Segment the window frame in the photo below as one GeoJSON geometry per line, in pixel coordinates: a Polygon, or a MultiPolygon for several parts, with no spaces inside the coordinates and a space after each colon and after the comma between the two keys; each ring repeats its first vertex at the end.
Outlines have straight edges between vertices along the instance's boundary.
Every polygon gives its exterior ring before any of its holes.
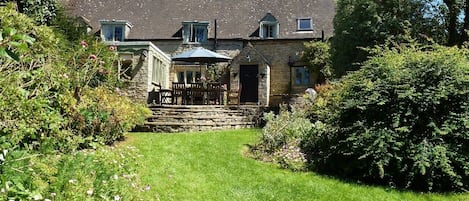
{"type": "Polygon", "coordinates": [[[195,83],[199,82],[200,78],[202,75],[200,71],[193,70],[189,70],[185,69],[187,70],[181,70],[177,71],[176,75],[177,77],[177,82],[182,83],[188,84],[195,83]],[[182,81],[181,79],[182,77],[182,81]]]}
{"type": "Polygon", "coordinates": [[[120,42],[124,41],[125,35],[125,25],[106,24],[103,24],[101,30],[101,37],[102,37],[104,41],[114,42],[118,41],[120,42]],[[118,33],[117,31],[119,27],[121,29],[119,34],[116,33],[118,33]],[[111,35],[112,33],[111,37],[108,37],[110,32],[111,35]],[[121,36],[116,36],[119,35],[121,36]]]}
{"type": "Polygon", "coordinates": [[[126,35],[130,30],[133,26],[128,21],[120,20],[112,20],[114,21],[106,20],[100,20],[101,30],[101,34],[100,34],[103,41],[116,42],[122,42],[126,40],[126,35]]]}
{"type": "Polygon", "coordinates": [[[311,84],[311,73],[308,67],[304,66],[299,66],[297,67],[293,67],[293,72],[294,74],[293,79],[294,77],[293,84],[296,86],[310,86],[311,84]],[[301,77],[297,77],[299,76],[299,70],[303,72],[301,72],[301,77]],[[298,79],[300,79],[299,83],[298,84],[298,79]]]}
{"type": "Polygon", "coordinates": [[[313,31],[313,21],[311,17],[306,17],[304,18],[298,18],[297,21],[297,31],[313,31]],[[309,28],[302,28],[301,26],[301,22],[306,20],[309,21],[309,28]]]}
{"type": "Polygon", "coordinates": [[[153,56],[152,73],[152,82],[159,83],[163,80],[162,74],[165,72],[161,72],[162,70],[164,71],[163,64],[163,62],[155,56],[153,56]]]}
{"type": "Polygon", "coordinates": [[[260,23],[260,32],[259,34],[261,38],[266,39],[274,39],[278,38],[279,32],[279,23],[277,22],[263,21],[261,22],[260,23]],[[273,34],[270,36],[265,34],[267,33],[265,32],[273,34]]]}
{"type": "Polygon", "coordinates": [[[182,23],[183,27],[182,32],[182,37],[185,44],[199,44],[207,42],[208,38],[208,34],[209,22],[207,21],[200,21],[202,22],[196,21],[186,21],[182,23]]]}

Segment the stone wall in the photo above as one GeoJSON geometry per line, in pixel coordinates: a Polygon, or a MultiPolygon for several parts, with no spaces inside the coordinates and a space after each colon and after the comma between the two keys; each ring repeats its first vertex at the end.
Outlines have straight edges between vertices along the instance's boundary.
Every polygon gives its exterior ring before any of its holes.
{"type": "MultiPolygon", "coordinates": [[[[134,101],[145,103],[147,102],[149,92],[153,90],[154,86],[151,84],[152,80],[153,58],[157,58],[162,60],[169,73],[170,58],[166,55],[160,50],[153,45],[148,42],[121,42],[116,44],[120,57],[120,62],[123,63],[125,62],[130,63],[130,69],[128,73],[119,79],[124,82],[126,86],[123,92],[134,101]]],[[[169,81],[170,80],[166,81],[168,86],[169,81]]],[[[126,69],[121,69],[122,71],[126,69]]]]}

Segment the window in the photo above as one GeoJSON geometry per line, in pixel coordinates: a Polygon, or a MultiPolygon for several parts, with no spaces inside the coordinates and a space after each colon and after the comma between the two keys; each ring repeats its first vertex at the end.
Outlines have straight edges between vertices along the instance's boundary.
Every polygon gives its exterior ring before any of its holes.
{"type": "Polygon", "coordinates": [[[176,81],[180,82],[189,83],[194,83],[199,81],[201,76],[201,73],[198,71],[179,71],[177,74],[178,80],[176,81]]]}
{"type": "Polygon", "coordinates": [[[115,21],[102,20],[101,22],[100,20],[101,26],[101,36],[104,41],[124,41],[126,32],[128,32],[128,30],[126,31],[127,28],[131,28],[132,27],[129,22],[120,20],[119,21],[113,20],[115,21]]]}
{"type": "Polygon", "coordinates": [[[265,39],[268,38],[277,38],[278,36],[279,28],[279,24],[277,20],[271,13],[267,13],[262,19],[260,22],[259,27],[259,35],[260,37],[265,39]]]}
{"type": "Polygon", "coordinates": [[[299,18],[301,19],[297,19],[297,30],[300,31],[312,31],[313,29],[312,23],[312,19],[310,18],[299,18]]]}
{"type": "Polygon", "coordinates": [[[263,24],[262,31],[263,29],[263,38],[273,38],[275,37],[274,26],[275,25],[269,24],[263,24]]]}
{"type": "Polygon", "coordinates": [[[123,26],[109,25],[104,25],[102,28],[102,35],[105,41],[123,41],[124,35],[123,36],[124,30],[123,32],[124,28],[123,26]]]}
{"type": "Polygon", "coordinates": [[[164,79],[163,74],[164,76],[164,69],[163,62],[157,58],[155,57],[153,57],[153,62],[152,77],[152,81],[156,83],[161,83],[164,79]]]}
{"type": "Polygon", "coordinates": [[[185,43],[202,43],[206,41],[208,37],[208,22],[183,22],[183,39],[185,43]]]}
{"type": "Polygon", "coordinates": [[[296,67],[294,71],[295,75],[295,81],[294,79],[295,85],[310,85],[310,74],[308,68],[304,67],[296,67]]]}

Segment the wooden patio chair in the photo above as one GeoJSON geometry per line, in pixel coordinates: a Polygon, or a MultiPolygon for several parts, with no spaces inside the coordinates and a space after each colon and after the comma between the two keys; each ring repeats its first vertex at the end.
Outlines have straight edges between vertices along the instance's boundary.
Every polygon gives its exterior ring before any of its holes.
{"type": "Polygon", "coordinates": [[[171,103],[173,104],[177,104],[178,102],[178,98],[181,98],[181,104],[186,104],[188,95],[187,96],[187,91],[185,83],[181,82],[173,82],[172,85],[172,99],[171,103]]]}
{"type": "Polygon", "coordinates": [[[205,100],[204,102],[205,91],[206,91],[202,83],[191,83],[188,91],[188,95],[191,101],[190,105],[191,104],[204,104],[205,100]]]}
{"type": "Polygon", "coordinates": [[[206,104],[211,104],[213,101],[213,104],[222,104],[222,98],[221,100],[222,90],[221,83],[207,83],[207,91],[206,104]]]}
{"type": "Polygon", "coordinates": [[[161,104],[159,105],[165,104],[172,103],[172,90],[168,89],[163,89],[161,84],[155,82],[151,82],[154,87],[152,91],[150,92],[149,93],[149,100],[151,97],[153,105],[154,104],[161,104]]]}

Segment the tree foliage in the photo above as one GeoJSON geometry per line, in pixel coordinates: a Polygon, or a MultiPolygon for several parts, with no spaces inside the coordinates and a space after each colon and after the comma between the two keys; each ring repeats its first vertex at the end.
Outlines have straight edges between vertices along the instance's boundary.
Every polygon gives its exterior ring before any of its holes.
{"type": "Polygon", "coordinates": [[[303,147],[313,168],[319,171],[367,182],[388,185],[392,187],[406,188],[425,191],[466,191],[469,186],[469,77],[469,52],[463,49],[432,46],[423,48],[405,47],[375,52],[380,54],[365,62],[363,68],[344,77],[335,88],[319,98],[316,103],[317,119],[323,125],[316,128],[303,142],[303,147]]]}
{"type": "Polygon", "coordinates": [[[57,0],[0,0],[0,3],[2,3],[12,2],[16,3],[18,11],[27,15],[33,19],[39,24],[50,24],[56,15],[57,12],[59,8],[59,4],[57,0]]]}
{"type": "Polygon", "coordinates": [[[302,53],[302,60],[307,63],[309,68],[312,72],[321,73],[327,77],[330,78],[332,75],[331,65],[330,44],[329,42],[315,41],[304,43],[305,49],[302,53]]]}
{"type": "Polygon", "coordinates": [[[444,34],[444,28],[440,23],[439,18],[427,17],[431,8],[422,0],[391,0],[387,1],[365,0],[338,0],[337,5],[336,14],[334,18],[334,36],[332,40],[332,50],[333,65],[336,75],[340,76],[344,75],[347,71],[353,71],[358,69],[363,61],[367,60],[369,53],[361,48],[366,48],[385,43],[388,39],[398,43],[406,42],[415,39],[421,42],[426,42],[427,38],[432,38],[438,42],[444,34]]]}

